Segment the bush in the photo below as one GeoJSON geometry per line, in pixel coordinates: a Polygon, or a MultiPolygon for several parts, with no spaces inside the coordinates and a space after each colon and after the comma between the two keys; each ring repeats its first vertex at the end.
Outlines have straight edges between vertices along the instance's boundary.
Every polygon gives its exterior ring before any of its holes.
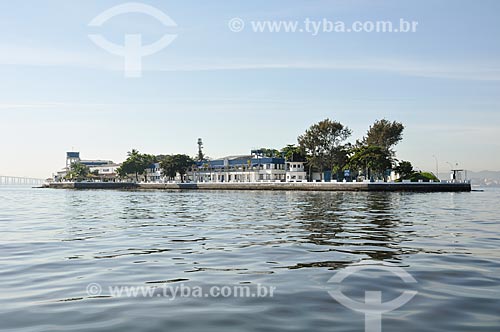
{"type": "Polygon", "coordinates": [[[403,178],[398,179],[397,182],[401,182],[403,180],[409,180],[412,182],[418,182],[420,179],[424,182],[430,182],[428,181],[432,180],[435,182],[440,182],[440,181],[433,173],[429,172],[413,172],[410,176],[403,178]]]}

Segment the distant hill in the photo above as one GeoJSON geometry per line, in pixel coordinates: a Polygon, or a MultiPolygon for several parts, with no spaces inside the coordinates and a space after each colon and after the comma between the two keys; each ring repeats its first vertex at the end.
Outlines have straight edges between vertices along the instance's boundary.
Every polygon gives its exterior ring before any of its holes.
{"type": "Polygon", "coordinates": [[[500,171],[488,171],[484,171],[476,172],[468,171],[467,174],[468,179],[470,179],[473,185],[489,186],[496,187],[500,187],[500,171]]]}
{"type": "MultiPolygon", "coordinates": [[[[500,171],[492,171],[484,170],[486,171],[475,172],[471,171],[467,171],[467,178],[470,179],[473,185],[487,186],[496,187],[500,187],[500,171]]],[[[446,180],[450,179],[450,173],[446,172],[447,173],[441,172],[439,174],[439,179],[446,180]]]]}

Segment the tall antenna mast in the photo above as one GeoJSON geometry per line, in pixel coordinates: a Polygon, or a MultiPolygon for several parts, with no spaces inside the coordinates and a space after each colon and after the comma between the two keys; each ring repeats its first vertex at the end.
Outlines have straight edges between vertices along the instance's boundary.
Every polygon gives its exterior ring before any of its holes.
{"type": "Polygon", "coordinates": [[[198,161],[203,161],[204,159],[203,150],[202,152],[203,144],[202,139],[200,138],[198,138],[198,154],[197,158],[198,156],[198,161]]]}

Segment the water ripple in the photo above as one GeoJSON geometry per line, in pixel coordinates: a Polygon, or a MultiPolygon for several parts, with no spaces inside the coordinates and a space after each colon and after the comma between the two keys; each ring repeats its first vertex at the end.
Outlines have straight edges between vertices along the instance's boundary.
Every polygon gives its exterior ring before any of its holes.
{"type": "Polygon", "coordinates": [[[414,299],[399,309],[384,315],[382,331],[498,331],[500,327],[500,255],[498,251],[500,235],[498,216],[500,192],[414,194],[410,193],[246,192],[231,191],[195,192],[166,192],[33,190],[25,188],[0,188],[0,320],[4,331],[104,330],[111,331],[133,330],[218,331],[359,331],[363,329],[363,315],[342,306],[327,293],[335,287],[328,282],[331,277],[355,263],[378,262],[399,266],[418,281],[411,287],[393,276],[354,275],[341,287],[344,293],[362,300],[366,290],[381,290],[385,299],[395,298],[408,288],[419,292],[414,299]],[[215,285],[276,286],[276,296],[263,298],[247,297],[210,298],[189,296],[173,300],[159,295],[162,287],[207,287],[215,285]],[[107,291],[110,286],[142,286],[154,287],[154,297],[133,297],[113,296],[107,291]],[[88,294],[85,287],[96,282],[104,291],[100,294],[88,294]]]}

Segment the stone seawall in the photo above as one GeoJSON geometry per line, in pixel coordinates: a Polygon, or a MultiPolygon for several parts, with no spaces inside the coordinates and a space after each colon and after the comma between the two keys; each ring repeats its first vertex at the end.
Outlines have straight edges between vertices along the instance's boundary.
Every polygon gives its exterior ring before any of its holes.
{"type": "Polygon", "coordinates": [[[283,182],[271,183],[168,183],[136,183],[114,182],[79,182],[75,183],[52,183],[48,185],[49,188],[60,189],[111,189],[134,190],[263,190],[274,191],[278,190],[283,191],[402,191],[425,192],[466,192],[471,191],[471,187],[470,183],[395,183],[367,183],[355,182],[343,183],[327,182],[287,183],[283,182]]]}

